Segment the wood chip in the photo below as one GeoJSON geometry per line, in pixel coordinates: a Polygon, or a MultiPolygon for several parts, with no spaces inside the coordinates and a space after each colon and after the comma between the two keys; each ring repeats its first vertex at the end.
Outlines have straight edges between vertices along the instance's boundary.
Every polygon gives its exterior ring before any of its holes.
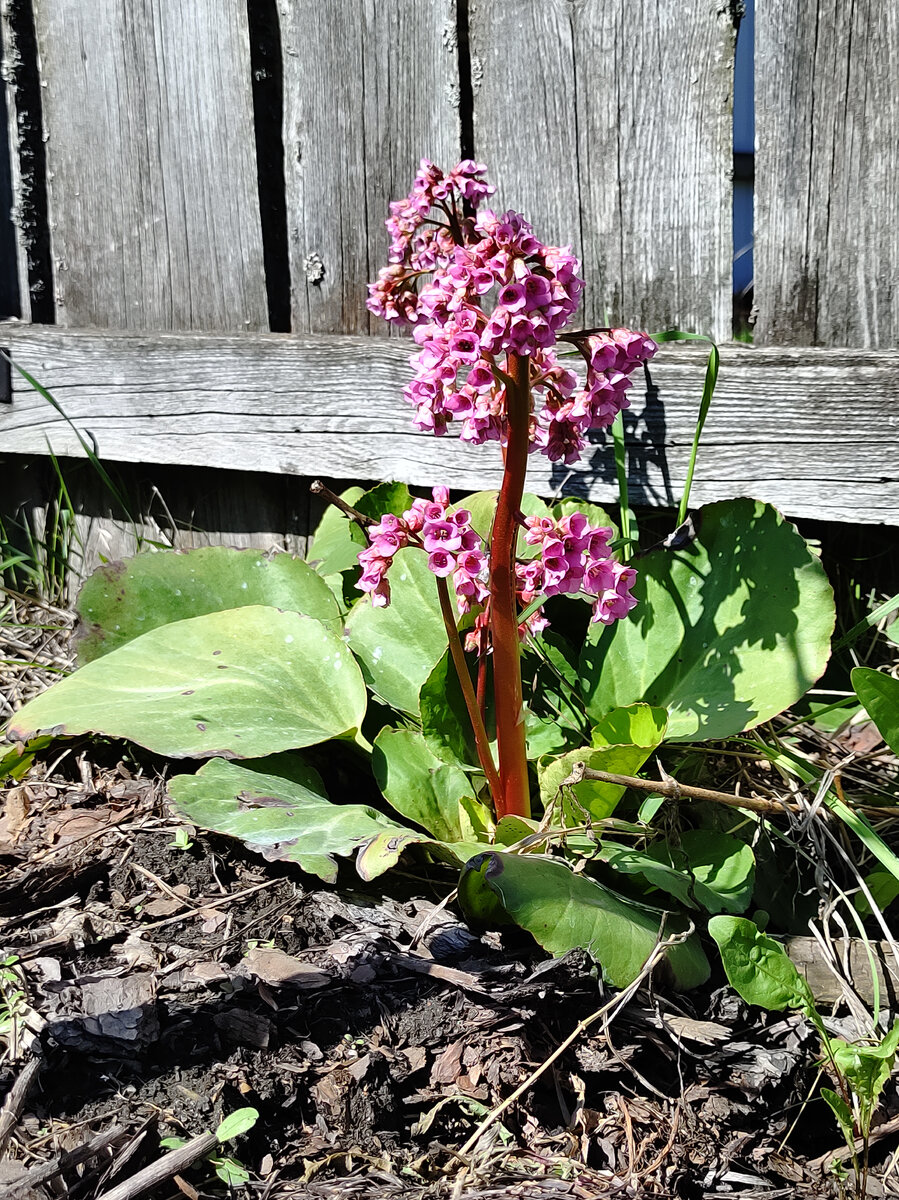
{"type": "Polygon", "coordinates": [[[255,948],[248,951],[241,963],[248,971],[263,982],[274,987],[283,987],[287,986],[303,989],[311,989],[323,987],[331,981],[330,975],[280,950],[273,948],[255,948]]]}

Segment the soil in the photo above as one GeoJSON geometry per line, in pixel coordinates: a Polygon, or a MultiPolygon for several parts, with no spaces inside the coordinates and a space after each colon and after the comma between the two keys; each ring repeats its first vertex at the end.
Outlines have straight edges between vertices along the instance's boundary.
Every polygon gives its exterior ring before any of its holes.
{"type": "MultiPolygon", "coordinates": [[[[7,1011],[0,1094],[8,1093],[36,1054],[41,1062],[17,1109],[0,1169],[0,1196],[81,1199],[130,1196],[142,1170],[165,1159],[164,1137],[195,1138],[239,1108],[253,1107],[260,1119],[221,1151],[239,1162],[250,1179],[229,1188],[204,1156],[141,1194],[153,1197],[547,1197],[637,1196],[759,1198],[839,1195],[838,1180],[824,1168],[842,1144],[834,1121],[818,1097],[817,1040],[801,1017],[748,1009],[720,979],[685,996],[652,979],[608,1026],[594,1022],[537,1078],[534,1073],[609,997],[591,960],[579,953],[552,961],[521,933],[474,935],[450,903],[454,876],[418,877],[414,864],[366,890],[348,868],[337,888],[247,853],[241,845],[181,826],[166,808],[164,785],[152,762],[127,757],[121,746],[95,746],[51,753],[5,793],[0,838],[0,975],[7,1011]],[[520,1087],[521,1095],[492,1121],[490,1113],[520,1087]],[[79,1147],[98,1145],[79,1163],[79,1147]]],[[[899,1194],[887,1171],[899,1143],[899,1100],[888,1086],[867,1194],[899,1194]]]]}

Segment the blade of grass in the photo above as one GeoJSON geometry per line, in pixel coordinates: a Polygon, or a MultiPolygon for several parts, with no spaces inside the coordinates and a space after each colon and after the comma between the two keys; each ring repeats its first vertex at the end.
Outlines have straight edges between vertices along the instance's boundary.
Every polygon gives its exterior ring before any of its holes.
{"type": "Polygon", "coordinates": [[[899,593],[884,602],[855,625],[837,641],[833,645],[832,650],[835,652],[854,642],[859,636],[869,628],[875,625],[882,619],[899,609],[899,593]]]}
{"type": "Polygon", "coordinates": [[[0,353],[33,389],[57,412],[73,431],[86,456],[110,493],[133,526],[137,529],[137,523],[125,498],[100,460],[94,448],[85,438],[53,395],[7,353],[0,349],[0,353]]]}
{"type": "Polygon", "coordinates": [[[720,367],[720,355],[717,345],[712,339],[702,335],[675,330],[670,330],[660,333],[651,335],[655,342],[697,341],[708,342],[710,347],[700,408],[695,429],[684,487],[678,511],[676,526],[680,526],[686,519],[701,435],[712,401],[720,367]]]}

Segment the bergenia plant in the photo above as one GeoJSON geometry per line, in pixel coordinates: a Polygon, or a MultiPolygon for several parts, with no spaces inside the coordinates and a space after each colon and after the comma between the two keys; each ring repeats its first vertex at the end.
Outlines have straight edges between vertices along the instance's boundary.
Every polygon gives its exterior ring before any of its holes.
{"type": "MultiPolygon", "coordinates": [[[[78,670],[20,709],[8,726],[14,749],[0,757],[0,770],[21,774],[51,738],[92,734],[131,741],[186,765],[166,781],[176,811],[196,826],[241,839],[268,858],[290,861],[332,883],[344,858],[369,882],[408,854],[460,867],[458,898],[472,922],[518,922],[555,955],[580,946],[596,956],[611,983],[629,984],[657,952],[660,931],[688,939],[667,951],[674,978],[685,988],[705,979],[709,966],[691,926],[699,910],[736,914],[772,903],[756,896],[751,823],[682,829],[674,849],[654,821],[657,799],[642,808],[631,798],[647,782],[633,778],[667,741],[670,766],[679,773],[676,742],[726,738],[762,723],[795,702],[825,669],[834,619],[833,597],[818,558],[784,517],[768,504],[741,497],[695,511],[688,535],[642,552],[638,571],[615,560],[612,525],[600,508],[566,499],[550,505],[524,491],[529,454],[573,464],[594,431],[607,429],[627,403],[633,376],[657,351],[653,339],[627,329],[572,329],[583,286],[571,248],[544,245],[521,214],[489,212],[483,165],[466,160],[446,173],[424,161],[409,197],[390,206],[390,262],[370,289],[370,310],[411,330],[415,345],[406,393],[417,429],[478,445],[493,441],[503,466],[501,488],[452,502],[445,481],[434,479],[430,499],[415,498],[402,482],[350,489],[326,511],[304,562],[289,555],[218,547],[152,552],[99,568],[79,594],[78,670]],[[532,784],[541,811],[529,820],[532,784]]],[[[700,420],[680,507],[686,513],[700,420]]],[[[715,378],[710,368],[699,418],[707,411],[715,378]]]]}
{"type": "Polygon", "coordinates": [[[390,262],[371,286],[368,308],[393,324],[409,326],[418,349],[411,359],[415,375],[404,391],[418,429],[441,435],[455,422],[461,440],[476,445],[495,441],[503,458],[503,476],[487,547],[471,526],[468,510],[450,511],[448,488],[435,486],[432,502],[417,501],[400,517],[390,514],[368,529],[370,546],[358,556],[364,569],[357,585],[380,607],[390,603],[389,569],[397,550],[411,544],[425,549],[447,613],[449,579],[461,613],[477,613],[465,647],[477,657],[477,691],[457,643],[455,620],[446,620],[451,650],[475,736],[480,764],[492,791],[496,816],[531,815],[519,643],[548,625],[540,600],[559,594],[591,596],[593,621],[608,624],[625,616],[636,603],[631,593],[636,571],[616,561],[610,551],[611,528],[594,526],[579,512],[561,518],[524,517],[521,510],[529,453],[542,453],[552,461],[577,462],[590,432],[608,428],[627,403],[632,373],[655,354],[656,344],[644,334],[624,329],[569,330],[584,287],[572,249],[542,243],[521,213],[498,214],[480,205],[494,190],[484,177],[485,165],[466,159],[446,173],[424,159],[409,196],[389,205],[390,262]],[[493,672],[498,763],[494,766],[483,719],[486,672],[493,672]],[[561,361],[555,349],[561,341],[577,349],[583,361],[581,373],[561,361]],[[536,559],[518,557],[519,539],[540,550],[536,559]]]}

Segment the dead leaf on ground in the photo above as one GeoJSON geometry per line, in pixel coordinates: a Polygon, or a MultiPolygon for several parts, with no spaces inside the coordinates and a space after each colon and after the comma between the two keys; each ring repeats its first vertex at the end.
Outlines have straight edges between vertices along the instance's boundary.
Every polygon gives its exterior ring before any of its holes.
{"type": "Polygon", "coordinates": [[[248,951],[243,960],[243,964],[247,970],[263,982],[274,987],[288,986],[306,989],[322,987],[330,982],[332,976],[280,950],[273,948],[255,948],[248,951]]]}
{"type": "Polygon", "coordinates": [[[29,822],[30,800],[30,793],[27,786],[12,787],[7,791],[3,815],[0,819],[0,852],[6,852],[13,849],[29,822]]]}

